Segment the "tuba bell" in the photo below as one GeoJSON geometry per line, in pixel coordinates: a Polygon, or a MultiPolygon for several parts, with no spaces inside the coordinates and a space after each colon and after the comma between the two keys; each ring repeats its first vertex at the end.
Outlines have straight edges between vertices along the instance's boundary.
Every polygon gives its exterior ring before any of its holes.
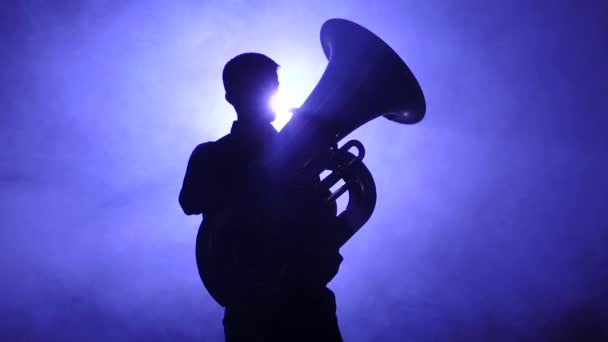
{"type": "Polygon", "coordinates": [[[362,161],[366,151],[358,140],[349,140],[340,148],[336,147],[342,139],[359,127],[380,116],[401,124],[416,124],[424,118],[426,107],[424,96],[418,81],[408,67],[396,52],[374,33],[355,23],[344,19],[330,19],[324,23],[321,29],[321,44],[328,61],[328,65],[319,82],[299,109],[295,110],[291,120],[284,126],[279,135],[283,143],[278,153],[286,165],[292,165],[297,173],[307,172],[317,175],[326,170],[332,171],[321,183],[330,190],[341,178],[345,183],[327,199],[332,202],[348,190],[349,200],[345,210],[338,217],[339,237],[337,243],[341,246],[361,228],[371,216],[376,203],[376,191],[373,177],[362,161]],[[349,151],[354,147],[357,151],[356,155],[349,151]]]}

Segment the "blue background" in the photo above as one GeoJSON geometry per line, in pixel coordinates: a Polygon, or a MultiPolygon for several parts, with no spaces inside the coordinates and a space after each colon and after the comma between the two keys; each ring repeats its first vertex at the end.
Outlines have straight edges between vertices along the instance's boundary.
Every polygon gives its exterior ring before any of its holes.
{"type": "Polygon", "coordinates": [[[608,125],[607,89],[608,69],[608,8],[606,1],[496,1],[449,0],[401,1],[9,1],[1,3],[0,142],[0,338],[5,341],[223,341],[221,309],[204,290],[194,264],[194,243],[200,217],[185,217],[176,201],[190,151],[200,142],[217,139],[228,131],[235,115],[224,99],[220,73],[225,62],[239,52],[256,51],[268,54],[281,64],[281,88],[298,106],[315,86],[327,64],[319,43],[319,29],[327,18],[342,17],[359,23],[381,36],[403,57],[419,79],[428,101],[427,117],[418,125],[404,126],[379,118],[351,134],[367,146],[366,164],[377,179],[378,205],[369,223],[341,250],[345,260],[331,287],[337,294],[339,323],[346,341],[575,341],[582,334],[606,338],[608,322],[608,125]]]}

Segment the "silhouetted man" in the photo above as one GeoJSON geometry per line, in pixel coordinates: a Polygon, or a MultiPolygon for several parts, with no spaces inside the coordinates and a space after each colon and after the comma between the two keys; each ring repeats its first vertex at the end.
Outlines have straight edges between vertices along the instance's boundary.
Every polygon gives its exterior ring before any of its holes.
{"type": "MultiPolygon", "coordinates": [[[[326,203],[327,191],[320,189],[318,176],[311,179],[289,175],[288,182],[276,181],[282,170],[268,170],[256,168],[257,163],[268,158],[277,141],[278,133],[270,123],[276,118],[270,107],[270,98],[278,89],[278,64],[268,57],[257,53],[244,53],[230,60],[224,68],[223,79],[227,100],[235,108],[237,116],[230,133],[217,141],[200,144],[194,150],[189,160],[179,199],[180,204],[186,215],[203,214],[199,236],[213,220],[226,220],[225,209],[235,209],[228,216],[229,225],[236,232],[232,237],[243,264],[237,271],[248,272],[246,280],[231,284],[238,294],[225,299],[224,333],[227,341],[342,341],[336,317],[335,296],[325,285],[336,275],[341,259],[338,246],[331,239],[332,224],[336,213],[335,204],[326,203]],[[241,199],[246,205],[234,206],[241,199]]],[[[199,251],[197,242],[197,260],[200,269],[199,251]]]]}

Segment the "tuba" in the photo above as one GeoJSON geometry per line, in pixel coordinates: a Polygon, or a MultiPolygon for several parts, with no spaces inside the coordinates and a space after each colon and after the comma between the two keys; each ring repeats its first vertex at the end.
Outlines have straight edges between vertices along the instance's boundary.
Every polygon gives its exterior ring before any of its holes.
{"type": "Polygon", "coordinates": [[[380,38],[362,26],[344,19],[330,19],[324,23],[321,29],[321,44],[328,61],[328,65],[320,80],[306,100],[280,132],[283,143],[279,156],[285,164],[296,168],[295,172],[317,174],[327,169],[332,172],[321,182],[324,188],[331,189],[341,178],[345,183],[327,199],[333,202],[348,190],[349,200],[345,210],[338,217],[338,244],[342,247],[371,217],[376,201],[376,190],[372,175],[362,161],[366,151],[360,141],[354,140],[347,141],[341,148],[337,148],[337,143],[357,128],[380,116],[401,124],[415,124],[423,119],[426,108],[424,96],[418,81],[408,67],[396,52],[380,38]],[[356,155],[349,152],[353,147],[358,151],[356,155]]]}
{"type": "MultiPolygon", "coordinates": [[[[397,53],[381,39],[364,27],[345,19],[332,19],[325,22],[321,29],[321,44],[328,61],[328,65],[319,82],[299,109],[295,110],[291,119],[279,132],[279,144],[267,164],[270,169],[281,170],[281,175],[288,177],[295,174],[306,177],[318,177],[325,169],[332,172],[321,181],[321,186],[328,190],[328,201],[332,202],[348,191],[349,197],[345,210],[337,216],[335,228],[336,244],[341,247],[363,226],[372,215],[376,201],[376,189],[372,175],[362,161],[365,155],[363,144],[356,140],[350,140],[338,148],[338,143],[357,128],[380,116],[401,124],[415,124],[423,119],[426,105],[423,93],[415,77],[397,53]],[[340,179],[345,183],[335,192],[329,191],[340,179]],[[354,148],[356,153],[350,152],[354,148]]],[[[226,268],[226,259],[233,256],[220,227],[216,223],[199,230],[196,245],[197,264],[203,284],[214,299],[223,306],[233,290],[233,284],[241,280],[237,274],[238,266],[226,268]]]]}

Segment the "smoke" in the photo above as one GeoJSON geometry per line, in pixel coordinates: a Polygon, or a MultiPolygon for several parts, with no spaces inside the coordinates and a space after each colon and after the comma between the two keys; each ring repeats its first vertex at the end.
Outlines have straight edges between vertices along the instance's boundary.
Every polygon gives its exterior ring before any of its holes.
{"type": "Polygon", "coordinates": [[[6,341],[222,340],[221,311],[202,288],[194,263],[194,242],[200,218],[184,217],[176,201],[188,156],[195,144],[223,136],[235,117],[223,99],[220,70],[229,58],[243,51],[261,51],[275,57],[286,73],[303,77],[284,83],[300,96],[313,87],[326,64],[317,38],[322,21],[335,16],[354,20],[380,35],[403,57],[419,79],[428,101],[427,117],[419,125],[401,126],[379,118],[352,134],[367,146],[366,163],[376,178],[379,203],[372,219],[342,250],[345,260],[331,286],[337,294],[339,323],[346,341],[482,341],[606,339],[608,263],[604,246],[608,243],[606,128],[604,96],[608,77],[606,7],[592,1],[552,2],[411,1],[399,4],[389,1],[314,2],[226,1],[195,2],[24,1],[4,3],[1,16],[0,131],[0,225],[1,268],[0,335],[6,341]]]}

